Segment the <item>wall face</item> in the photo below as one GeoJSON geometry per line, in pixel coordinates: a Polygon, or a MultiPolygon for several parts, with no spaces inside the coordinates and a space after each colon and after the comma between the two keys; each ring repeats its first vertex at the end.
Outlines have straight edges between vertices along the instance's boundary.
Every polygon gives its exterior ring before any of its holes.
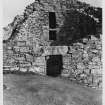
{"type": "Polygon", "coordinates": [[[22,42],[16,42],[18,43],[17,46],[7,45],[3,47],[4,49],[3,57],[4,61],[4,70],[12,70],[16,71],[19,70],[24,72],[29,71],[41,74],[46,75],[46,63],[45,56],[50,55],[57,55],[61,54],[63,57],[63,70],[61,75],[68,78],[76,80],[85,84],[89,86],[97,87],[101,87],[102,85],[102,67],[101,54],[102,50],[101,39],[99,39],[93,36],[92,35],[90,40],[86,39],[82,39],[84,43],[75,43],[71,46],[69,46],[67,47],[71,47],[69,49],[65,46],[47,46],[39,48],[40,49],[36,51],[36,55],[35,52],[32,56],[32,51],[31,46],[26,46],[26,44],[22,42]],[[40,50],[43,49],[42,51],[40,50]],[[67,53],[68,51],[68,55],[67,53]]]}
{"type": "MultiPolygon", "coordinates": [[[[38,73],[44,75],[46,75],[46,61],[45,56],[50,55],[57,55],[59,54],[63,56],[63,71],[61,75],[68,78],[77,80],[79,82],[89,85],[87,86],[100,87],[102,86],[102,70],[101,53],[102,47],[101,42],[102,42],[101,38],[97,38],[91,35],[91,37],[88,41],[88,38],[83,38],[82,41],[84,43],[79,42],[75,43],[72,44],[74,45],[62,46],[51,46],[49,45],[53,42],[49,40],[49,12],[55,12],[56,14],[57,28],[57,35],[62,34],[58,33],[63,30],[61,27],[64,26],[65,22],[66,10],[72,8],[72,6],[76,4],[77,3],[71,0],[71,2],[66,2],[69,0],[63,0],[59,1],[59,0],[52,1],[43,0],[42,4],[36,3],[31,4],[25,11],[25,15],[27,18],[20,26],[18,31],[15,36],[14,39],[8,42],[3,44],[3,70],[16,71],[28,72],[27,71],[38,73]]],[[[67,34],[64,31],[64,35],[67,34]]],[[[66,32],[68,32],[67,29],[66,32]]]]}
{"type": "Polygon", "coordinates": [[[92,36],[90,40],[86,39],[82,39],[85,41],[85,44],[79,43],[74,43],[73,46],[70,46],[70,50],[69,50],[71,54],[70,55],[66,55],[64,58],[64,69],[62,74],[63,76],[71,78],[88,85],[89,86],[97,87],[101,87],[102,85],[102,68],[101,53],[102,47],[101,42],[102,41],[92,36]]]}

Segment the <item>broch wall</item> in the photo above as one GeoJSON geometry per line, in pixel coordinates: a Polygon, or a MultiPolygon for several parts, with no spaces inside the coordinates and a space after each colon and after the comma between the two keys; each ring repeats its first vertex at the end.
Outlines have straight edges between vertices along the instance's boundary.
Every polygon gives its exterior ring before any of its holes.
{"type": "Polygon", "coordinates": [[[39,73],[43,75],[46,75],[46,61],[45,57],[49,55],[58,55],[58,54],[62,55],[63,59],[63,70],[61,74],[61,76],[76,80],[85,84],[89,86],[96,87],[102,87],[102,64],[101,59],[102,47],[102,43],[101,34],[99,39],[93,35],[90,35],[90,38],[82,38],[82,42],[75,42],[70,45],[56,46],[50,46],[53,40],[49,40],[49,29],[50,31],[49,24],[49,12],[55,12],[56,14],[57,27],[56,28],[57,35],[59,35],[59,29],[60,31],[63,24],[64,26],[65,15],[66,17],[66,11],[69,9],[73,9],[73,5],[74,6],[78,7],[79,6],[76,2],[72,1],[68,2],[65,0],[60,1],[56,0],[50,1],[44,0],[40,3],[36,2],[27,7],[24,14],[27,19],[19,26],[19,30],[15,34],[13,39],[5,43],[3,43],[3,70],[18,71],[18,70],[24,72],[32,72],[39,73]]]}
{"type": "Polygon", "coordinates": [[[26,42],[17,42],[16,47],[11,45],[5,46],[4,44],[4,50],[3,54],[4,62],[3,61],[4,70],[19,70],[24,72],[29,71],[46,75],[46,63],[45,56],[49,55],[58,54],[62,54],[62,56],[63,56],[63,71],[61,75],[65,77],[69,77],[70,79],[74,79],[81,82],[85,82],[83,83],[90,85],[88,86],[100,87],[102,82],[102,71],[101,52],[102,49],[101,40],[96,38],[93,35],[90,40],[86,39],[82,39],[85,41],[85,44],[81,43],[75,43],[71,46],[68,47],[70,47],[69,51],[67,48],[67,46],[63,46],[64,47],[64,53],[63,55],[62,53],[62,46],[53,46],[48,47],[44,48],[42,46],[43,51],[41,53],[41,48],[36,52],[38,52],[37,55],[31,55],[30,52],[34,52],[32,48],[31,47],[33,46],[28,46],[27,47],[26,42]],[[65,48],[67,51],[67,52],[65,52],[65,48]],[[68,52],[68,54],[66,53],[68,52]]]}

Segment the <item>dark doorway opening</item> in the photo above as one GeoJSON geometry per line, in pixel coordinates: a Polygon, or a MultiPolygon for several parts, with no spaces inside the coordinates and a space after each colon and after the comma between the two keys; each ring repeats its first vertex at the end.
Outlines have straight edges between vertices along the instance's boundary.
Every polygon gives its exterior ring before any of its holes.
{"type": "Polygon", "coordinates": [[[53,28],[52,29],[56,28],[56,17],[55,12],[49,12],[49,28],[53,28]]]}
{"type": "Polygon", "coordinates": [[[54,31],[50,30],[49,33],[49,40],[56,40],[56,31],[52,30],[54,31]]]}
{"type": "Polygon", "coordinates": [[[48,73],[45,73],[49,76],[56,77],[61,75],[63,63],[62,62],[62,55],[49,55],[47,59],[47,68],[46,72],[48,73]]]}

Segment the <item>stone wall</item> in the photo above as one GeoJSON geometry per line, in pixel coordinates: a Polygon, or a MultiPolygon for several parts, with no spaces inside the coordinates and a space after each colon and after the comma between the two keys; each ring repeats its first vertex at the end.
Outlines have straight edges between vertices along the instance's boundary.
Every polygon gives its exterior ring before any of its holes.
{"type": "MultiPolygon", "coordinates": [[[[102,40],[103,39],[94,37],[96,35],[90,35],[92,34],[88,33],[91,37],[90,39],[86,38],[83,37],[87,36],[84,33],[82,39],[81,37],[82,42],[73,42],[72,41],[73,37],[74,39],[79,37],[79,34],[77,34],[80,30],[76,31],[76,29],[74,32],[74,28],[79,30],[79,26],[75,23],[77,22],[81,23],[78,18],[79,18],[77,13],[76,15],[74,10],[80,9],[78,11],[80,12],[82,7],[82,14],[86,13],[85,8],[89,9],[89,5],[79,5],[76,0],[41,0],[41,3],[35,2],[26,7],[24,13],[21,18],[17,17],[15,22],[15,20],[14,19],[14,24],[16,27],[18,23],[18,28],[14,28],[16,29],[12,36],[16,36],[11,39],[11,40],[5,42],[7,43],[3,43],[3,69],[7,71],[7,70],[12,71],[33,72],[38,73],[45,75],[46,75],[46,63],[45,56],[50,55],[54,55],[61,54],[63,57],[63,71],[61,75],[62,76],[81,82],[88,85],[88,86],[101,87],[102,79],[102,64],[101,60],[102,46],[102,40]],[[57,26],[57,37],[63,34],[63,38],[65,43],[61,46],[50,46],[52,42],[49,38],[49,12],[55,12],[56,16],[57,26]],[[68,41],[73,43],[71,44],[67,45],[68,41]],[[71,15],[70,13],[68,17],[68,12],[70,12],[71,10],[71,15]],[[67,19],[71,19],[69,21],[69,23],[67,19]],[[69,39],[70,40],[65,40],[65,39],[69,39]],[[67,29],[64,28],[66,27],[67,29]]],[[[89,18],[90,20],[90,16],[88,16],[89,18]]]]}
{"type": "Polygon", "coordinates": [[[96,38],[92,36],[91,35],[91,39],[90,40],[86,39],[82,39],[84,40],[84,44],[82,43],[74,43],[73,46],[70,46],[69,54],[64,57],[64,64],[63,62],[64,69],[62,75],[63,76],[68,77],[72,79],[74,79],[85,84],[89,86],[97,87],[101,87],[102,85],[102,63],[101,59],[102,55],[101,57],[102,49],[101,40],[96,38]]]}
{"type": "Polygon", "coordinates": [[[75,43],[71,46],[47,46],[40,47],[34,53],[34,49],[30,46],[26,45],[26,42],[22,41],[21,42],[17,42],[10,44],[10,42],[8,46],[6,45],[3,46],[3,58],[4,60],[3,64],[4,70],[8,70],[13,71],[13,70],[17,71],[18,70],[24,72],[32,72],[39,73],[45,75],[46,75],[46,63],[45,56],[50,55],[54,55],[61,54],[63,57],[63,71],[61,75],[61,76],[69,78],[83,83],[89,86],[97,87],[101,87],[102,85],[102,65],[101,56],[102,50],[101,39],[99,39],[93,36],[91,36],[91,39],[83,39],[83,43],[77,42],[79,43],[75,43]],[[12,44],[13,44],[15,45],[13,46],[12,44]],[[67,48],[69,47],[69,49],[67,48]]]}
{"type": "Polygon", "coordinates": [[[3,69],[6,70],[10,70],[27,72],[31,71],[32,72],[37,72],[41,73],[39,72],[45,73],[46,66],[45,61],[45,57],[41,56],[42,52],[41,53],[40,49],[35,52],[37,53],[34,53],[34,51],[32,47],[32,46],[27,45],[25,41],[18,41],[14,43],[12,43],[12,42],[8,44],[5,45],[4,43],[3,48],[3,69]],[[39,69],[38,71],[36,70],[39,69]]]}

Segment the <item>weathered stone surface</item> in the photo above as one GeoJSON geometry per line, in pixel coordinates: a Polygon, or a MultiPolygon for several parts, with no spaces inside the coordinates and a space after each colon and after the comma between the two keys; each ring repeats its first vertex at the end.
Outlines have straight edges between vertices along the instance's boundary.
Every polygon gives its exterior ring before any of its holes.
{"type": "Polygon", "coordinates": [[[19,47],[24,46],[26,45],[26,41],[18,41],[17,44],[17,46],[21,46],[19,47]]]}
{"type": "Polygon", "coordinates": [[[102,76],[95,76],[97,75],[93,76],[93,81],[91,85],[95,87],[101,87],[102,89],[102,76]]]}
{"type": "Polygon", "coordinates": [[[85,65],[82,63],[78,63],[77,65],[77,69],[84,70],[85,69],[85,65]]]}
{"type": "Polygon", "coordinates": [[[15,52],[19,52],[20,51],[20,47],[16,46],[13,47],[13,48],[15,52]]]}
{"type": "Polygon", "coordinates": [[[8,48],[7,53],[12,55],[13,54],[13,50],[9,49],[8,48]]]}
{"type": "Polygon", "coordinates": [[[31,64],[33,65],[37,65],[42,66],[40,65],[45,65],[45,61],[46,63],[45,58],[46,57],[38,57],[34,60],[36,61],[31,64]]]}
{"type": "Polygon", "coordinates": [[[30,52],[30,50],[28,46],[24,47],[20,47],[19,50],[21,52],[30,52]]]}
{"type": "Polygon", "coordinates": [[[3,32],[4,36],[3,34],[3,40],[7,40],[11,35],[13,27],[12,27],[10,23],[8,26],[3,28],[3,32]]]}
{"type": "Polygon", "coordinates": [[[14,67],[10,68],[10,71],[18,71],[19,69],[19,67],[14,67]]]}
{"type": "Polygon", "coordinates": [[[55,46],[57,47],[54,46],[56,51],[52,53],[55,54],[59,54],[63,55],[67,54],[68,48],[67,46],[55,46]]]}
{"type": "Polygon", "coordinates": [[[10,71],[10,68],[12,67],[8,66],[3,66],[3,70],[10,71]]]}
{"type": "Polygon", "coordinates": [[[22,62],[18,65],[21,67],[30,67],[31,65],[31,63],[29,62],[23,62],[22,64],[22,62]]]}
{"type": "Polygon", "coordinates": [[[102,68],[97,66],[98,67],[96,67],[91,70],[92,74],[97,75],[98,74],[102,75],[102,68]]]}
{"type": "Polygon", "coordinates": [[[12,47],[10,46],[7,47],[8,50],[12,50],[12,47]]]}
{"type": "Polygon", "coordinates": [[[26,61],[33,62],[34,58],[32,55],[27,54],[25,55],[26,61]]]}
{"type": "MultiPolygon", "coordinates": [[[[85,84],[89,84],[89,86],[101,87],[103,86],[99,86],[103,84],[99,81],[103,80],[99,77],[95,77],[98,79],[94,79],[94,76],[98,74],[102,75],[102,68],[101,64],[100,57],[96,56],[96,54],[90,55],[92,54],[88,53],[89,52],[87,51],[91,49],[88,49],[84,52],[84,51],[82,52],[83,48],[80,52],[81,52],[80,54],[78,53],[79,47],[77,51],[77,46],[76,49],[70,51],[73,53],[65,55],[63,57],[63,70],[61,75],[65,77],[69,77],[73,79],[73,78],[77,80],[78,81],[83,82],[85,84]],[[84,71],[85,73],[85,75],[81,73],[84,71]],[[81,75],[78,78],[78,76],[80,73],[81,75]],[[90,60],[91,57],[91,62],[90,60]]],[[[29,69],[29,71],[37,73],[44,74],[45,76],[46,72],[46,63],[44,55],[43,57],[38,57],[34,58],[34,62],[32,64],[33,66],[31,67],[31,63],[28,62],[29,63],[24,63],[24,61],[21,61],[19,64],[20,70],[24,72],[28,71],[26,70],[27,66],[29,69]],[[25,69],[23,69],[24,67],[25,69]]],[[[32,61],[33,56],[26,54],[25,53],[26,59],[28,61],[32,61]]],[[[50,47],[49,46],[50,52],[49,54],[47,53],[46,55],[50,55],[51,53],[52,55],[52,48],[50,47]]],[[[15,59],[20,57],[20,58],[23,56],[18,55],[14,55],[15,59]]],[[[10,62],[8,62],[9,64],[7,65],[10,65],[10,62]]],[[[10,70],[9,67],[8,70],[10,70]]],[[[24,58],[24,56],[22,57],[24,58]]],[[[21,58],[20,60],[22,60],[21,58]]]]}
{"type": "Polygon", "coordinates": [[[43,36],[40,37],[46,41],[50,40],[49,39],[49,35],[48,37],[49,31],[49,27],[47,26],[43,26],[43,36]]]}
{"type": "MultiPolygon", "coordinates": [[[[25,18],[26,18],[23,23],[19,25],[19,29],[17,28],[18,32],[14,33],[16,34],[13,40],[6,44],[3,44],[3,62],[4,70],[11,70],[17,70],[17,68],[24,72],[28,71],[28,70],[33,72],[42,74],[46,74],[46,63],[45,56],[50,55],[58,55],[58,54],[62,55],[63,59],[63,70],[61,74],[63,76],[76,79],[77,81],[85,83],[91,85],[95,85],[95,86],[103,79],[100,77],[95,75],[102,75],[102,64],[101,60],[102,50],[102,38],[97,38],[92,35],[91,36],[89,40],[89,38],[85,38],[81,39],[83,41],[72,43],[72,45],[64,46],[51,46],[49,45],[53,42],[49,40],[49,12],[55,12],[56,16],[56,22],[57,20],[56,26],[57,34],[57,39],[61,38],[58,38],[59,34],[62,36],[68,34],[66,35],[71,36],[71,37],[66,37],[67,40],[71,38],[72,37],[70,32],[69,34],[67,29],[65,32],[64,26],[65,20],[69,13],[67,12],[73,12],[65,9],[70,9],[77,5],[76,1],[72,0],[70,0],[70,2],[66,0],[47,0],[42,0],[41,2],[43,5],[37,2],[31,3],[33,4],[29,6],[25,9],[24,13],[24,17],[17,16],[14,22],[14,26],[15,26],[25,18]]],[[[11,29],[9,33],[8,29],[7,28],[8,37],[9,35],[10,37],[11,29]]],[[[80,5],[76,6],[79,7],[79,6],[80,5]]],[[[74,28],[73,26],[72,29],[74,28]]]]}
{"type": "Polygon", "coordinates": [[[87,68],[85,68],[84,71],[87,75],[90,75],[91,73],[91,69],[87,68]]]}
{"type": "Polygon", "coordinates": [[[36,73],[43,74],[44,76],[45,72],[46,74],[44,66],[31,66],[29,69],[29,71],[36,73]]]}
{"type": "Polygon", "coordinates": [[[61,76],[68,77],[70,76],[70,70],[68,69],[64,69],[61,75],[61,76]]]}
{"type": "Polygon", "coordinates": [[[25,61],[25,58],[23,57],[15,57],[15,60],[21,61],[25,61]]]}
{"type": "Polygon", "coordinates": [[[20,68],[20,71],[25,72],[27,72],[27,68],[23,67],[25,68],[20,68]]]}

